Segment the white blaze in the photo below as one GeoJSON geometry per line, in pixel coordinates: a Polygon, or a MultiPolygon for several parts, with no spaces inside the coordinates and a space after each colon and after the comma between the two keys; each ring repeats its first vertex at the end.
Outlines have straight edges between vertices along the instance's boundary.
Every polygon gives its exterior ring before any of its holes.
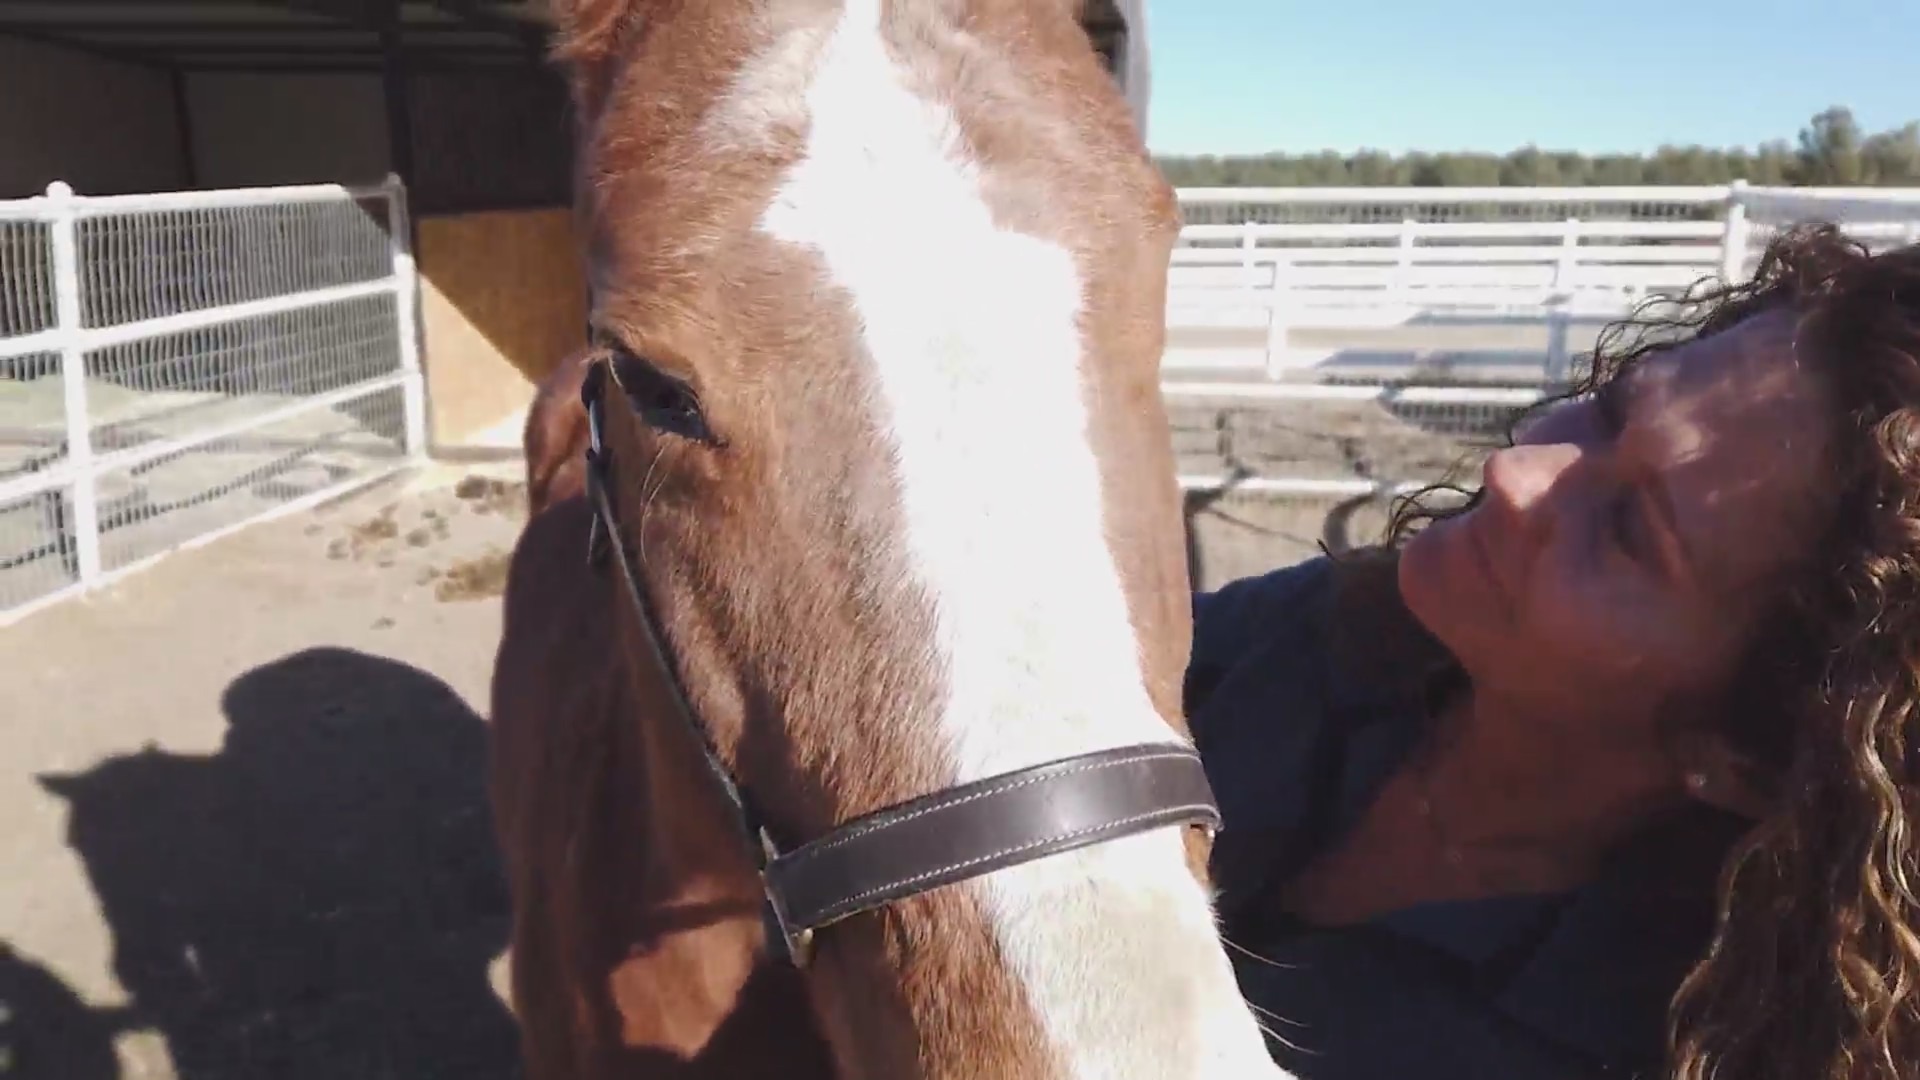
{"type": "MultiPolygon", "coordinates": [[[[1080,370],[1083,285],[1073,256],[1059,246],[996,226],[951,109],[912,93],[881,37],[881,0],[851,0],[828,38],[765,53],[766,68],[744,72],[715,130],[737,130],[745,117],[790,117],[793,103],[752,100],[769,93],[797,94],[810,124],[803,158],[785,178],[760,224],[769,235],[818,252],[834,281],[850,295],[871,361],[878,422],[896,450],[906,561],[937,617],[937,654],[945,669],[943,728],[956,782],[964,782],[1079,753],[1174,737],[1150,702],[1118,570],[1104,535],[1100,475],[1091,445],[1080,370]]],[[[1171,828],[1002,871],[971,884],[1013,969],[1075,1079],[1278,1077],[1218,942],[1209,897],[1188,872],[1179,831],[1171,828]]]]}

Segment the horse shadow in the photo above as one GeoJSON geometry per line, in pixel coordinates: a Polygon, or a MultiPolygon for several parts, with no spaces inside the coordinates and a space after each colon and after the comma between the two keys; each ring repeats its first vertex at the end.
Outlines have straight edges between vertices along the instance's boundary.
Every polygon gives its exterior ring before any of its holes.
{"type": "Polygon", "coordinates": [[[489,986],[488,965],[504,946],[510,916],[486,804],[486,725],[446,684],[405,664],[345,649],[316,647],[256,668],[232,682],[222,698],[229,726],[219,751],[204,756],[145,749],[73,775],[38,778],[70,806],[69,842],[82,859],[114,938],[113,963],[136,1023],[162,1033],[181,1080],[458,1077],[485,1080],[518,1076],[516,1037],[511,1017],[489,986]]]}
{"type": "Polygon", "coordinates": [[[0,940],[0,1076],[22,1080],[120,1080],[121,1068],[113,1047],[120,1010],[102,1010],[89,1005],[56,974],[14,949],[9,943],[0,940]]]}
{"type": "Polygon", "coordinates": [[[1182,491],[1182,520],[1186,561],[1189,579],[1197,590],[1207,578],[1207,554],[1198,528],[1199,519],[1216,505],[1230,496],[1235,486],[1251,474],[1236,464],[1222,485],[1216,489],[1182,491]]]}

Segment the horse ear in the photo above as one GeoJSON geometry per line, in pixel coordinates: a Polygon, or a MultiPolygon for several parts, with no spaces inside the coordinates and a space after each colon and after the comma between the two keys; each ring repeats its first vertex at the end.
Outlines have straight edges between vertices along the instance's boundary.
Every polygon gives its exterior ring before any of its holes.
{"type": "Polygon", "coordinates": [[[578,112],[585,118],[598,114],[613,63],[633,21],[644,0],[548,0],[551,17],[556,30],[553,57],[566,70],[578,112]]]}
{"type": "Polygon", "coordinates": [[[73,775],[55,774],[38,774],[34,779],[41,788],[49,794],[69,802],[75,801],[81,792],[81,778],[73,775]]]}

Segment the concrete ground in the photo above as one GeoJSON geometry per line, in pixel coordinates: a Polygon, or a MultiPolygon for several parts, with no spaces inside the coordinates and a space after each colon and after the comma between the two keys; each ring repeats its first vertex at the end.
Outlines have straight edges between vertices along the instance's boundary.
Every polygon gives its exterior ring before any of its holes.
{"type": "MultiPolygon", "coordinates": [[[[505,1078],[514,1075],[512,1025],[496,991],[507,913],[484,803],[485,699],[500,623],[498,587],[523,511],[515,464],[492,471],[445,465],[173,557],[97,595],[43,611],[0,633],[0,1077],[10,1080],[228,1080],[232,1078],[505,1078]]],[[[1405,475],[1474,453],[1484,425],[1394,412],[1379,406],[1186,406],[1175,409],[1174,429],[1184,471],[1222,471],[1230,460],[1330,475],[1405,475]]],[[[1196,495],[1188,501],[1197,577],[1206,586],[1378,535],[1379,506],[1196,495]]]]}
{"type": "MultiPolygon", "coordinates": [[[[333,407],[310,410],[134,466],[106,469],[96,482],[102,567],[112,570],[336,484],[400,458],[401,395],[396,387],[369,393],[333,407]]],[[[155,391],[95,378],[86,387],[96,454],[135,451],[301,405],[303,396],[288,392],[155,391]]],[[[65,538],[71,532],[68,488],[51,487],[0,503],[0,607],[50,594],[74,580],[65,538]]],[[[28,380],[0,380],[0,482],[31,479],[65,463],[66,427],[61,381],[55,373],[28,380]]]]}
{"type": "Polygon", "coordinates": [[[511,1021],[489,985],[489,966],[504,945],[506,906],[484,810],[485,696],[499,625],[497,585],[521,516],[512,490],[461,471],[420,474],[177,556],[90,598],[44,610],[0,634],[0,1076],[10,1080],[511,1077],[511,1021]]]}
{"type": "MultiPolygon", "coordinates": [[[[1543,373],[1551,339],[1547,324],[1539,318],[1486,316],[1432,317],[1369,328],[1296,327],[1289,332],[1280,366],[1288,372],[1368,379],[1398,378],[1415,369],[1466,381],[1535,381],[1543,373]]],[[[1264,326],[1174,324],[1169,327],[1166,346],[1168,370],[1176,378],[1185,370],[1224,367],[1246,372],[1262,372],[1267,362],[1268,334],[1264,326]]],[[[1583,316],[1570,322],[1564,345],[1572,357],[1591,351],[1598,340],[1607,320],[1583,316]]]]}

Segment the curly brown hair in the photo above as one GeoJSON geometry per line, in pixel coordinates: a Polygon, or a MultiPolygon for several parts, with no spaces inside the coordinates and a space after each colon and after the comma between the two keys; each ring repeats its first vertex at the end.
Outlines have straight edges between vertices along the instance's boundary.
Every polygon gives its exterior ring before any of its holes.
{"type": "MultiPolygon", "coordinates": [[[[1752,278],[1739,284],[1702,286],[1674,305],[1647,306],[1602,333],[1585,376],[1541,405],[1589,395],[1622,371],[1661,349],[1724,330],[1759,312],[1785,308],[1798,318],[1799,340],[1836,393],[1838,446],[1830,481],[1840,498],[1814,561],[1775,598],[1721,716],[1728,737],[1769,773],[1777,808],[1735,847],[1721,871],[1716,934],[1671,1004],[1669,1077],[1676,1080],[1904,1080],[1920,1075],[1920,245],[1874,254],[1829,224],[1785,230],[1768,245],[1752,278]]],[[[1480,494],[1447,481],[1411,494],[1395,505],[1385,547],[1395,550],[1425,523],[1465,511],[1480,494]],[[1443,490],[1467,497],[1442,505],[1431,498],[1443,490]]]]}

